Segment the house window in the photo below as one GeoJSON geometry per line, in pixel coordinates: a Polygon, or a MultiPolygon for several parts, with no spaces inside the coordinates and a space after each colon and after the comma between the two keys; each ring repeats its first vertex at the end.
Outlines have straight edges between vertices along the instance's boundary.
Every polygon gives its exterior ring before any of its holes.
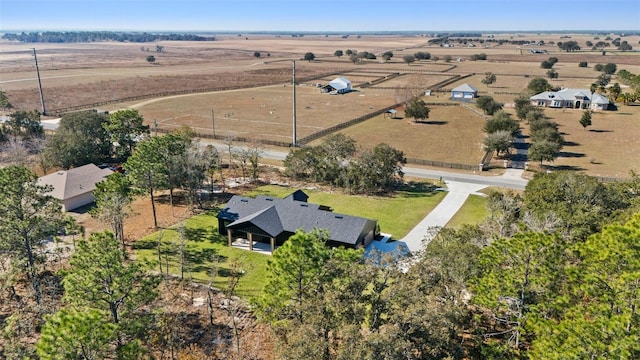
{"type": "Polygon", "coordinates": [[[545,102],[543,101],[538,101],[538,106],[544,106],[545,104],[545,102]]]}

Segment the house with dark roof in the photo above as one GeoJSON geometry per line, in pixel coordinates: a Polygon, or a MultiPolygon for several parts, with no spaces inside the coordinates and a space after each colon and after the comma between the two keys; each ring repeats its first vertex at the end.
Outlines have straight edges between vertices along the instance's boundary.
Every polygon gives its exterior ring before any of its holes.
{"type": "Polygon", "coordinates": [[[254,198],[239,196],[233,196],[217,216],[219,229],[219,233],[228,237],[229,247],[238,238],[247,239],[251,250],[255,241],[270,244],[272,253],[276,247],[281,245],[298,230],[311,231],[315,229],[326,230],[328,234],[327,245],[335,247],[342,246],[352,248],[366,247],[377,235],[377,222],[366,218],[334,213],[330,207],[317,204],[307,203],[308,195],[300,189],[283,199],[261,195],[254,198]]]}
{"type": "Polygon", "coordinates": [[[470,85],[465,83],[451,90],[451,100],[460,100],[469,101],[474,98],[478,97],[478,89],[470,85]]]}
{"type": "Polygon", "coordinates": [[[80,207],[94,202],[93,191],[97,183],[104,180],[108,176],[114,172],[108,168],[102,169],[93,164],[89,164],[67,170],[60,170],[37,179],[37,184],[41,186],[48,185],[52,187],[52,191],[47,194],[62,201],[63,211],[70,211],[80,207]]]}
{"type": "Polygon", "coordinates": [[[532,105],[545,107],[556,108],[590,109],[591,110],[607,110],[610,103],[606,97],[597,93],[593,93],[588,89],[577,89],[565,88],[558,91],[548,91],[537,94],[531,97],[530,100],[532,105]]]}

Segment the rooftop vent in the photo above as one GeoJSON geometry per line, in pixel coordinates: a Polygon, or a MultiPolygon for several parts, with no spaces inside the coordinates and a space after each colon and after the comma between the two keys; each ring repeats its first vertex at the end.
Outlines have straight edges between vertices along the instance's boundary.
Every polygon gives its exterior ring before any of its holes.
{"type": "Polygon", "coordinates": [[[302,207],[308,207],[308,204],[304,203],[299,205],[302,207]]]}
{"type": "Polygon", "coordinates": [[[273,198],[267,198],[264,200],[269,201],[273,201],[273,198]]]}
{"type": "Polygon", "coordinates": [[[241,199],[241,203],[242,202],[248,203],[248,199],[241,199]]]}
{"type": "Polygon", "coordinates": [[[335,215],[335,218],[339,219],[343,219],[343,216],[341,215],[335,215]]]}

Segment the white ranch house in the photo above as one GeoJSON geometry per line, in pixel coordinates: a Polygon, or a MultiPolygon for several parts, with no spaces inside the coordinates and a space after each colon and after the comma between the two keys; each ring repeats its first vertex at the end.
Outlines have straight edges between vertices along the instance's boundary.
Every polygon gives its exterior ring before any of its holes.
{"type": "Polygon", "coordinates": [[[603,110],[608,110],[609,104],[609,100],[604,96],[597,93],[593,93],[588,89],[573,89],[567,88],[556,92],[547,91],[533,96],[530,99],[532,105],[554,108],[567,108],[580,109],[603,110]]]}

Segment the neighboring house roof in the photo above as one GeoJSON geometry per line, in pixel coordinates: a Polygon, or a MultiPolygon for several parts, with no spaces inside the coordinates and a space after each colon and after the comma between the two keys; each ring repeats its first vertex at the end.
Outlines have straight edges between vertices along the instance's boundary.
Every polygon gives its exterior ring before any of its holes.
{"type": "Polygon", "coordinates": [[[596,93],[591,93],[591,91],[587,89],[574,89],[566,88],[556,92],[552,92],[548,91],[534,95],[529,99],[534,100],[562,100],[566,101],[587,100],[594,104],[603,105],[609,104],[609,100],[604,96],[600,94],[596,93]]]}
{"type": "Polygon", "coordinates": [[[338,77],[330,82],[329,85],[338,91],[348,89],[351,87],[351,82],[347,79],[343,77],[338,77]]]}
{"type": "Polygon", "coordinates": [[[452,88],[452,92],[477,92],[478,90],[478,89],[468,84],[465,83],[461,85],[453,89],[452,88]]]}
{"type": "Polygon", "coordinates": [[[308,232],[314,229],[326,229],[329,233],[330,240],[352,245],[356,244],[363,230],[371,220],[364,218],[336,213],[324,210],[322,206],[301,201],[294,200],[292,195],[301,193],[307,196],[301,190],[283,199],[276,198],[262,195],[255,198],[233,196],[220,213],[217,218],[232,221],[226,228],[241,228],[253,226],[258,228],[269,236],[275,237],[285,231],[292,233],[300,229],[308,232]]]}
{"type": "Polygon", "coordinates": [[[88,192],[92,192],[95,188],[95,184],[103,180],[114,171],[108,169],[101,169],[93,164],[89,164],[68,170],[61,170],[39,178],[37,182],[39,186],[51,185],[54,189],[48,194],[63,201],[88,192]]]}

